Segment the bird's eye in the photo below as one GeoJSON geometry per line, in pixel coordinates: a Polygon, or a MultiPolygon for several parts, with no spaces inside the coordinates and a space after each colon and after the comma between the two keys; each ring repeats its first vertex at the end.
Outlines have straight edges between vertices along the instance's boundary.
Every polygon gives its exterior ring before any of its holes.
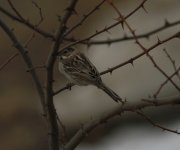
{"type": "Polygon", "coordinates": [[[64,54],[67,54],[69,52],[65,51],[64,50],[64,54]]]}

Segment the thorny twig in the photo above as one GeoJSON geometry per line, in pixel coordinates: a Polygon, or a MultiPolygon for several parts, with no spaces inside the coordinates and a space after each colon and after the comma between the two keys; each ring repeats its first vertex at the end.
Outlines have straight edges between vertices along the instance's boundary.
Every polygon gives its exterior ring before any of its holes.
{"type": "Polygon", "coordinates": [[[20,19],[24,20],[24,19],[17,9],[16,9],[14,5],[11,1],[12,0],[7,0],[10,6],[15,13],[20,19]]]}
{"type": "Polygon", "coordinates": [[[158,98],[157,97],[164,86],[168,83],[169,79],[171,79],[176,75],[178,75],[176,74],[180,71],[180,67],[178,68],[177,68],[175,72],[171,75],[170,74],[169,78],[164,81],[160,86],[153,96],[154,98],[158,98]]]}
{"type": "Polygon", "coordinates": [[[78,0],[71,0],[68,5],[60,23],[54,36],[56,40],[57,41],[53,42],[52,47],[48,55],[48,58],[46,64],[46,76],[45,87],[46,85],[45,92],[45,99],[47,106],[47,117],[49,118],[50,122],[48,122],[50,135],[49,138],[49,149],[52,150],[59,150],[59,133],[57,121],[57,115],[53,100],[53,73],[54,65],[56,58],[57,57],[54,57],[63,41],[63,36],[67,28],[66,29],[66,24],[70,18],[73,13],[75,9],[76,3],[77,5],[78,0]]]}
{"type": "MultiPolygon", "coordinates": [[[[101,34],[108,31],[118,25],[122,23],[123,22],[121,19],[120,21],[116,21],[118,22],[112,24],[112,25],[106,27],[98,31],[97,31],[93,34],[87,37],[80,40],[74,41],[76,42],[71,43],[68,45],[64,47],[59,50],[60,51],[63,49],[65,49],[69,47],[74,46],[83,42],[88,41],[93,38],[100,34],[101,34]]],[[[141,8],[143,7],[141,6],[145,4],[144,3],[148,0],[144,0],[143,2],[138,5],[138,7],[137,7],[126,16],[124,18],[126,19],[130,17],[131,16],[141,8]]],[[[57,54],[58,56],[58,53],[57,54]]]]}
{"type": "MultiPolygon", "coordinates": [[[[111,44],[125,41],[134,40],[134,37],[133,36],[129,36],[125,35],[121,38],[117,38],[104,40],[90,40],[86,42],[87,41],[85,41],[81,43],[89,46],[94,45],[100,45],[104,44],[111,45],[111,44]]],[[[179,19],[178,21],[170,22],[166,20],[165,21],[164,25],[161,26],[156,28],[157,29],[154,29],[151,31],[141,34],[140,34],[135,37],[139,39],[142,38],[147,38],[147,39],[152,35],[161,31],[165,30],[169,28],[180,24],[180,23],[179,19]]],[[[73,38],[71,38],[67,40],[74,42],[78,40],[74,38],[73,38]]]]}
{"type": "Polygon", "coordinates": [[[40,19],[37,25],[34,26],[39,26],[43,21],[44,19],[41,8],[35,1],[32,1],[32,4],[38,9],[39,13],[40,19]]]}
{"type": "Polygon", "coordinates": [[[0,6],[0,12],[2,13],[13,20],[14,20],[20,23],[29,28],[37,33],[38,33],[44,37],[47,38],[51,38],[49,39],[55,40],[54,35],[43,30],[34,25],[35,24],[30,23],[30,21],[23,18],[16,17],[16,16],[11,13],[7,10],[0,6]]]}
{"type": "Polygon", "coordinates": [[[66,32],[64,36],[67,37],[70,33],[83,24],[84,21],[85,23],[85,20],[89,18],[92,14],[100,8],[100,6],[102,6],[104,4],[105,0],[102,0],[99,4],[94,7],[93,8],[92,10],[85,15],[83,15],[83,18],[76,24],[66,32]]]}
{"type": "Polygon", "coordinates": [[[151,124],[156,127],[162,129],[164,131],[166,131],[177,134],[179,135],[180,133],[178,130],[173,130],[165,127],[154,122],[151,118],[146,115],[141,111],[138,110],[136,111],[135,112],[146,120],[151,124]]]}
{"type": "MultiPolygon", "coordinates": [[[[1,70],[6,66],[15,58],[20,54],[18,53],[14,53],[16,54],[13,54],[1,65],[0,70],[1,70]]],[[[12,0],[8,0],[8,2],[11,7],[17,15],[18,16],[22,19],[24,20],[24,19],[15,7],[11,1],[12,0]]],[[[27,48],[31,41],[35,38],[35,33],[37,32],[33,32],[32,34],[24,45],[24,46],[22,47],[27,48]]],[[[41,19],[38,24],[37,27],[40,25],[43,20],[43,17],[41,17],[41,19]]],[[[39,16],[42,16],[42,12],[40,10],[41,14],[40,12],[41,15],[39,16]]],[[[34,6],[36,4],[38,6],[34,1],[34,6]]]]}
{"type": "Polygon", "coordinates": [[[67,141],[67,133],[65,125],[63,123],[58,115],[57,114],[57,119],[61,129],[60,131],[63,133],[60,135],[60,140],[63,146],[64,145],[65,145],[67,141]]]}
{"type": "Polygon", "coordinates": [[[14,61],[14,57],[15,59],[18,55],[18,53],[16,53],[12,54],[7,60],[4,60],[6,61],[2,63],[0,67],[0,71],[4,69],[13,59],[14,61]]]}
{"type": "MultiPolygon", "coordinates": [[[[167,51],[168,50],[164,49],[163,50],[169,59],[172,64],[172,65],[174,69],[175,72],[177,69],[176,64],[174,59],[173,61],[173,59],[167,51]]],[[[180,80],[180,75],[178,71],[177,74],[177,76],[180,80]]]]}
{"type": "MultiPolygon", "coordinates": [[[[6,24],[3,20],[0,19],[0,26],[8,36],[13,43],[14,46],[18,51],[21,55],[24,60],[25,63],[28,68],[29,69],[34,67],[31,59],[29,55],[28,56],[28,52],[19,41],[15,35],[12,31],[6,24]]],[[[43,110],[43,113],[47,112],[46,111],[45,109],[44,94],[39,78],[36,73],[35,70],[31,70],[30,73],[33,79],[35,84],[40,97],[41,102],[43,110]]]]}
{"type": "MultiPolygon", "coordinates": [[[[160,71],[158,72],[162,72],[160,73],[163,74],[174,86],[178,91],[180,91],[180,87],[171,79],[169,77],[164,71],[163,69],[159,67],[152,56],[148,53],[147,48],[144,47],[139,41],[135,33],[135,30],[132,29],[128,23],[119,10],[114,3],[110,0],[109,1],[109,3],[112,8],[116,11],[119,16],[120,17],[116,19],[118,20],[122,20],[129,30],[134,37],[134,39],[141,49],[145,52],[147,56],[153,64],[156,69],[160,71]]],[[[162,42],[158,37],[158,43],[161,43],[162,42]]],[[[145,9],[143,4],[142,7],[144,9],[145,9]]],[[[178,39],[179,37],[178,38],[179,34],[179,32],[177,35],[178,39]]]]}
{"type": "MultiPolygon", "coordinates": [[[[138,7],[137,7],[125,17],[121,13],[111,0],[103,0],[98,4],[89,12],[76,24],[74,25],[68,31],[66,26],[68,21],[74,12],[76,12],[75,7],[78,1],[79,0],[70,0],[68,6],[64,15],[63,16],[57,31],[54,35],[43,30],[37,26],[43,21],[43,17],[41,7],[34,1],[32,1],[33,5],[39,10],[40,18],[38,25],[35,25],[29,22],[29,20],[24,19],[18,11],[10,0],[7,1],[16,15],[12,14],[5,9],[0,6],[0,12],[12,19],[26,26],[34,31],[34,32],[28,41],[23,47],[14,34],[0,18],[0,26],[7,34],[13,42],[15,47],[17,48],[24,59],[33,78],[42,101],[42,105],[44,109],[45,114],[43,115],[46,117],[49,127],[49,150],[59,150],[59,136],[57,119],[62,128],[62,138],[65,138],[66,134],[66,130],[64,125],[59,119],[54,106],[53,100],[53,96],[66,89],[68,89],[73,86],[72,84],[65,87],[53,93],[53,70],[56,57],[55,57],[60,47],[60,50],[74,45],[81,44],[85,44],[89,46],[93,44],[109,44],[121,41],[134,39],[143,51],[143,52],[118,65],[101,72],[101,75],[108,73],[111,73],[115,70],[127,64],[133,64],[133,62],[144,55],[147,55],[157,69],[166,77],[166,81],[162,84],[158,91],[169,81],[179,90],[179,87],[172,81],[172,77],[176,75],[180,69],[175,68],[175,72],[169,77],[156,63],[152,57],[149,52],[155,48],[175,38],[180,38],[180,32],[177,33],[161,41],[158,38],[158,42],[149,48],[145,48],[138,40],[138,38],[147,38],[151,35],[158,32],[180,23],[179,21],[174,22],[170,24],[167,20],[163,26],[151,31],[137,36],[134,31],[129,25],[126,20],[128,18],[141,8],[145,10],[144,5],[147,0],[143,0],[138,7]],[[105,28],[85,38],[79,40],[66,37],[71,33],[77,28],[97,10],[105,1],[109,2],[109,3],[117,13],[118,13],[119,17],[116,22],[105,28]],[[28,45],[35,35],[35,32],[41,35],[46,38],[49,38],[53,41],[52,48],[49,53],[46,65],[40,66],[33,66],[33,65],[26,49],[28,45]],[[116,39],[99,41],[90,40],[94,37],[102,33],[106,32],[120,24],[124,27],[124,23],[126,25],[132,34],[132,37],[125,37],[116,39]],[[35,71],[36,68],[45,68],[47,79],[46,77],[45,95],[44,93],[38,77],[35,71]],[[62,42],[66,40],[73,42],[62,48],[62,42]],[[44,99],[46,102],[45,104],[44,99]]],[[[101,118],[90,122],[84,125],[70,140],[63,148],[69,150],[74,149],[86,135],[89,132],[97,126],[103,123],[116,115],[121,113],[125,111],[133,111],[152,106],[158,106],[167,105],[180,104],[180,97],[161,101],[156,99],[156,101],[145,103],[141,101],[140,103],[134,104],[127,103],[123,106],[119,106],[106,114],[101,118]]],[[[0,68],[1,70],[11,61],[16,57],[14,53],[0,68]]],[[[150,122],[155,126],[159,127],[156,123],[150,122]]],[[[175,66],[175,63],[169,58],[172,62],[175,66]]],[[[145,119],[149,120],[147,117],[145,119]]]]}
{"type": "MultiPolygon", "coordinates": [[[[146,52],[143,52],[125,61],[124,62],[113,67],[101,72],[100,75],[103,75],[108,73],[112,73],[114,70],[119,69],[119,68],[124,66],[128,64],[133,64],[135,60],[137,60],[148,52],[149,52],[161,45],[167,42],[168,42],[173,39],[177,38],[177,33],[161,41],[161,43],[158,42],[153,45],[152,46],[148,48],[146,52]]],[[[60,89],[55,91],[54,94],[55,95],[65,90],[71,89],[72,86],[75,86],[73,85],[69,85],[68,83],[68,85],[60,89]]]]}
{"type": "MultiPolygon", "coordinates": [[[[110,119],[111,119],[116,116],[119,116],[119,114],[123,114],[123,112],[130,111],[135,111],[150,107],[155,106],[156,106],[155,108],[159,107],[157,106],[175,105],[180,105],[180,97],[175,97],[173,98],[157,100],[156,98],[156,105],[155,103],[143,102],[142,101],[134,103],[130,102],[125,103],[123,106],[118,106],[111,110],[107,112],[106,113],[105,115],[99,118],[91,120],[91,121],[86,123],[83,127],[84,128],[79,129],[75,134],[65,146],[65,149],[68,150],[73,150],[81,141],[85,136],[95,128],[100,125],[106,122],[110,119]]],[[[153,99],[152,101],[154,101],[153,99]]]]}

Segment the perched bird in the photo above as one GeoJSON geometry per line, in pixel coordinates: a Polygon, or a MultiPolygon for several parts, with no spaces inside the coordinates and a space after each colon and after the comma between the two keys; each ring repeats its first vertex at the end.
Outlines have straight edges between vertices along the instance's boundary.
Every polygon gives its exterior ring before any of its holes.
{"type": "Polygon", "coordinates": [[[64,49],[60,51],[58,55],[59,61],[59,71],[63,74],[64,74],[67,79],[72,83],[82,86],[89,85],[93,85],[101,89],[111,97],[114,101],[123,103],[122,99],[113,91],[109,88],[103,83],[99,73],[97,69],[96,68],[84,54],[71,47],[70,48],[64,49]]]}

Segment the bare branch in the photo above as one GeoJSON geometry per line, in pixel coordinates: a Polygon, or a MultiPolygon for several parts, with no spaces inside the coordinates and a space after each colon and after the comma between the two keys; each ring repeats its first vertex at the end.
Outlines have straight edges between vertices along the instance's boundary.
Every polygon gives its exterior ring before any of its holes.
{"type": "Polygon", "coordinates": [[[45,65],[41,65],[39,66],[34,66],[34,67],[27,70],[27,72],[30,72],[31,70],[44,69],[47,67],[45,65]]]}
{"type": "MultiPolygon", "coordinates": [[[[0,67],[0,72],[3,68],[4,70],[4,66],[5,67],[15,58],[17,58],[15,57],[19,55],[19,53],[15,53],[11,55],[0,67]]],[[[32,35],[27,41],[24,45],[24,48],[27,48],[29,44],[35,37],[35,33],[33,31],[32,35]]],[[[32,68],[31,67],[31,69],[32,69],[32,68]]],[[[29,72],[29,71],[28,70],[28,72],[29,72]]]]}
{"type": "Polygon", "coordinates": [[[48,58],[46,64],[46,81],[45,86],[46,84],[45,93],[45,100],[47,104],[47,116],[50,121],[49,124],[49,130],[50,134],[49,139],[49,149],[52,150],[59,150],[59,133],[57,121],[57,115],[53,101],[53,70],[56,57],[55,56],[63,40],[63,36],[66,30],[66,24],[71,16],[75,9],[76,3],[77,5],[78,0],[70,0],[68,6],[66,9],[66,12],[62,18],[62,19],[58,28],[55,34],[56,40],[52,45],[52,47],[49,53],[48,58]]]}
{"type": "MultiPolygon", "coordinates": [[[[110,45],[114,43],[122,42],[123,41],[134,40],[134,37],[132,36],[126,36],[125,34],[125,36],[121,38],[109,39],[105,40],[101,40],[97,41],[93,40],[83,42],[81,43],[89,46],[94,45],[100,45],[105,44],[110,45]]],[[[139,39],[144,38],[148,38],[152,35],[161,31],[165,30],[169,28],[180,24],[180,21],[179,20],[171,23],[169,21],[167,25],[167,20],[166,20],[163,26],[159,27],[158,28],[148,32],[141,34],[137,35],[136,37],[139,39]]],[[[77,40],[73,38],[71,39],[66,39],[68,40],[74,42],[72,41],[77,41],[77,40]]]]}
{"type": "MultiPolygon", "coordinates": [[[[60,51],[63,49],[65,49],[72,46],[79,44],[83,42],[87,42],[88,41],[94,37],[98,35],[108,31],[118,25],[122,23],[124,21],[121,20],[119,21],[118,21],[115,23],[114,23],[111,25],[107,27],[106,27],[103,29],[99,31],[97,31],[93,34],[83,39],[79,40],[76,41],[66,46],[59,50],[60,51]]],[[[138,5],[138,7],[137,7],[131,12],[126,16],[123,18],[127,19],[128,18],[136,12],[143,6],[141,5],[145,5],[143,4],[148,0],[144,0],[143,2],[138,5]]]]}
{"type": "Polygon", "coordinates": [[[70,85],[69,82],[66,86],[54,92],[53,93],[54,96],[61,92],[65,90],[71,90],[72,87],[76,85],[72,83],[70,85]]]}
{"type": "Polygon", "coordinates": [[[25,48],[27,48],[30,43],[35,37],[35,32],[32,33],[32,34],[24,45],[25,48]]]}
{"type": "Polygon", "coordinates": [[[164,131],[166,131],[177,134],[179,135],[180,133],[180,132],[179,132],[176,130],[174,130],[164,127],[163,126],[156,123],[150,118],[141,111],[138,110],[136,111],[135,112],[146,120],[151,124],[156,127],[162,129],[164,131]]]}
{"type": "Polygon", "coordinates": [[[67,143],[67,133],[66,128],[62,121],[61,120],[57,114],[57,119],[61,129],[60,139],[63,146],[67,143]]]}
{"type": "MultiPolygon", "coordinates": [[[[5,61],[0,67],[0,72],[3,68],[4,70],[4,66],[5,67],[15,58],[19,55],[19,53],[15,53],[13,54],[6,60],[5,61]]],[[[27,48],[29,44],[35,36],[35,33],[33,33],[31,37],[29,39],[24,45],[24,48],[27,48]]]]}
{"type": "MultiPolygon", "coordinates": [[[[119,16],[118,20],[123,20],[123,21],[131,33],[133,35],[136,42],[136,44],[138,44],[141,49],[145,52],[147,56],[153,64],[156,69],[160,71],[159,72],[165,76],[174,86],[179,92],[180,90],[180,88],[173,80],[169,79],[169,76],[164,72],[164,70],[159,67],[153,58],[147,51],[147,50],[139,41],[135,33],[135,30],[132,29],[126,20],[118,9],[112,1],[110,2],[112,3],[109,3],[112,8],[116,11],[119,16]]],[[[156,43],[160,43],[162,42],[158,37],[158,42],[156,43]]]]}
{"type": "Polygon", "coordinates": [[[24,20],[24,19],[17,9],[16,9],[14,5],[11,1],[12,0],[8,0],[8,2],[10,6],[15,13],[20,19],[24,20]]]}
{"type": "Polygon", "coordinates": [[[18,55],[18,53],[16,53],[12,54],[7,60],[4,60],[6,61],[2,63],[0,67],[0,71],[4,69],[13,59],[14,61],[14,57],[15,59],[18,55]]]}
{"type": "Polygon", "coordinates": [[[41,8],[36,2],[32,0],[32,4],[39,10],[40,20],[36,26],[39,26],[41,24],[44,19],[41,8]]]}
{"type": "MultiPolygon", "coordinates": [[[[49,150],[59,150],[60,146],[60,140],[63,149],[70,150],[74,149],[88,133],[98,126],[102,124],[115,116],[119,115],[123,112],[128,111],[134,111],[138,113],[140,109],[143,109],[147,107],[161,106],[168,105],[180,105],[180,96],[170,99],[156,99],[162,88],[170,81],[177,90],[180,91],[180,87],[173,80],[173,78],[176,74],[180,78],[178,74],[180,67],[177,68],[174,61],[167,51],[165,51],[166,54],[173,66],[175,71],[170,76],[159,67],[153,57],[149,53],[150,51],[167,42],[176,38],[180,38],[180,31],[169,37],[163,40],[158,39],[158,41],[149,48],[144,47],[139,41],[138,39],[143,38],[147,38],[152,35],[173,26],[180,24],[180,20],[170,23],[166,19],[164,25],[145,33],[137,35],[135,34],[135,30],[128,24],[127,19],[134,14],[141,8],[146,11],[144,5],[147,0],[144,0],[127,15],[123,16],[112,0],[101,0],[82,18],[68,29],[67,25],[72,16],[76,10],[75,10],[78,0],[69,0],[67,7],[64,14],[63,14],[56,31],[54,35],[39,28],[40,23],[44,20],[41,8],[36,1],[32,0],[32,4],[36,7],[39,13],[39,17],[40,19],[37,25],[33,24],[29,20],[25,19],[21,13],[17,10],[12,0],[7,0],[9,4],[14,13],[12,13],[0,6],[0,12],[4,15],[13,20],[25,26],[33,31],[32,35],[24,45],[22,45],[13,32],[0,17],[0,26],[9,37],[13,43],[14,47],[18,50],[18,52],[9,57],[0,67],[0,71],[3,69],[19,54],[22,56],[27,66],[27,72],[30,72],[37,89],[39,96],[40,96],[43,109],[44,116],[47,120],[49,136],[49,150]],[[66,128],[62,121],[57,114],[56,111],[53,100],[53,97],[57,94],[67,89],[71,89],[74,84],[70,84],[56,91],[53,90],[54,74],[53,76],[54,66],[58,52],[66,48],[79,44],[84,44],[88,46],[92,45],[103,44],[109,44],[128,40],[135,40],[138,45],[143,51],[137,55],[117,65],[107,69],[100,73],[100,75],[111,73],[115,70],[119,68],[128,64],[133,64],[135,60],[140,60],[138,59],[146,54],[154,66],[158,71],[165,76],[165,80],[154,95],[154,100],[145,100],[135,103],[126,102],[124,105],[118,105],[112,110],[106,113],[103,117],[96,119],[91,119],[88,124],[83,125],[71,139],[67,143],[67,137],[66,128]],[[69,38],[68,36],[79,27],[93,14],[103,5],[105,1],[115,10],[118,15],[118,17],[115,22],[108,26],[82,39],[69,38]],[[40,65],[34,66],[26,48],[27,48],[29,44],[35,37],[36,32],[45,38],[49,38],[52,42],[52,46],[48,54],[48,58],[45,65],[40,65]],[[127,26],[132,35],[133,36],[125,36],[121,38],[112,39],[96,41],[93,38],[103,33],[108,32],[112,29],[118,25],[127,26]],[[45,75],[46,77],[44,90],[37,75],[36,70],[42,68],[46,70],[45,75]],[[64,41],[69,41],[68,45],[62,46],[64,41]],[[58,127],[58,122],[61,129],[60,131],[58,127]]],[[[143,117],[153,125],[164,130],[178,134],[180,133],[174,130],[168,129],[156,123],[151,119],[144,114],[140,112],[139,116],[140,115],[143,117]]]]}
{"type": "Polygon", "coordinates": [[[156,106],[156,107],[153,108],[157,108],[157,106],[161,106],[172,105],[180,105],[180,97],[176,97],[167,99],[156,100],[156,104],[152,103],[146,102],[141,101],[137,103],[132,103],[128,102],[123,105],[124,106],[120,105],[118,106],[108,112],[103,116],[101,118],[92,120],[84,125],[83,128],[79,129],[67,144],[65,147],[66,150],[73,150],[81,141],[86,135],[98,126],[106,122],[110,119],[111,119],[116,116],[119,116],[119,114],[123,114],[123,112],[130,111],[134,111],[147,108],[150,107],[156,106]]]}
{"type": "Polygon", "coordinates": [[[166,79],[160,86],[153,96],[154,98],[158,98],[157,97],[161,91],[164,86],[168,83],[169,79],[171,79],[176,75],[178,75],[176,74],[180,71],[180,67],[178,68],[177,69],[173,74],[169,76],[170,77],[166,79]]]}
{"type": "Polygon", "coordinates": [[[27,20],[20,18],[17,17],[12,14],[2,7],[0,5],[0,12],[7,16],[8,17],[20,23],[33,30],[40,34],[41,36],[52,39],[53,40],[55,40],[54,36],[52,34],[45,31],[41,29],[36,27],[36,26],[32,24],[27,20]]]}
{"type": "MultiPolygon", "coordinates": [[[[161,41],[161,43],[157,43],[148,48],[146,52],[143,52],[125,61],[124,62],[113,67],[101,72],[100,75],[103,75],[108,73],[112,73],[114,70],[119,69],[119,68],[124,66],[128,64],[133,64],[135,60],[136,60],[143,56],[147,53],[151,51],[161,45],[167,42],[168,42],[173,39],[177,38],[177,34],[179,33],[175,33],[175,34],[161,41]]],[[[54,92],[54,95],[56,95],[61,92],[65,90],[71,89],[71,87],[75,85],[71,84],[69,86],[69,84],[64,87],[54,92]]]]}
{"type": "MultiPolygon", "coordinates": [[[[18,40],[17,38],[9,27],[7,27],[7,26],[0,18],[0,26],[9,37],[13,43],[14,46],[19,52],[22,56],[24,60],[24,61],[29,69],[34,67],[33,66],[31,59],[28,54],[28,52],[21,44],[18,40]]],[[[41,99],[42,106],[43,108],[44,113],[45,111],[45,106],[44,97],[44,93],[41,86],[40,81],[35,71],[33,70],[31,70],[30,73],[34,81],[38,92],[41,99]]]]}
{"type": "Polygon", "coordinates": [[[66,25],[69,19],[75,10],[75,6],[78,1],[79,0],[71,0],[69,3],[68,7],[66,8],[66,12],[62,19],[60,24],[58,28],[56,33],[55,34],[56,40],[54,44],[53,45],[50,56],[48,60],[48,63],[49,65],[46,66],[52,66],[51,64],[53,64],[53,58],[59,49],[60,46],[63,40],[64,36],[64,34],[67,28],[66,25]]]}
{"type": "MultiPolygon", "coordinates": [[[[177,71],[177,66],[176,68],[175,60],[173,60],[173,59],[167,51],[168,50],[164,49],[163,50],[169,59],[172,64],[172,65],[174,69],[174,71],[177,71]]],[[[180,80],[180,76],[178,71],[177,74],[177,76],[180,80]]]]}
{"type": "Polygon", "coordinates": [[[90,16],[96,11],[101,7],[99,6],[102,6],[104,4],[105,0],[102,0],[99,4],[94,7],[93,8],[90,12],[85,15],[84,16],[80,21],[65,33],[65,37],[69,35],[70,33],[83,24],[83,22],[86,22],[84,21],[90,17],[88,16],[90,16]]]}

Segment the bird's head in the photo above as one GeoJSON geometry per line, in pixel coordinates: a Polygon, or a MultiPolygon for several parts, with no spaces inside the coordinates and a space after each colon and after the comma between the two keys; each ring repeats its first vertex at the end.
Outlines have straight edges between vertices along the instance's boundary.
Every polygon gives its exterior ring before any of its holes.
{"type": "Polygon", "coordinates": [[[68,59],[74,54],[75,50],[74,48],[70,47],[65,49],[64,49],[60,51],[58,55],[60,60],[63,60],[61,61],[68,59]]]}

